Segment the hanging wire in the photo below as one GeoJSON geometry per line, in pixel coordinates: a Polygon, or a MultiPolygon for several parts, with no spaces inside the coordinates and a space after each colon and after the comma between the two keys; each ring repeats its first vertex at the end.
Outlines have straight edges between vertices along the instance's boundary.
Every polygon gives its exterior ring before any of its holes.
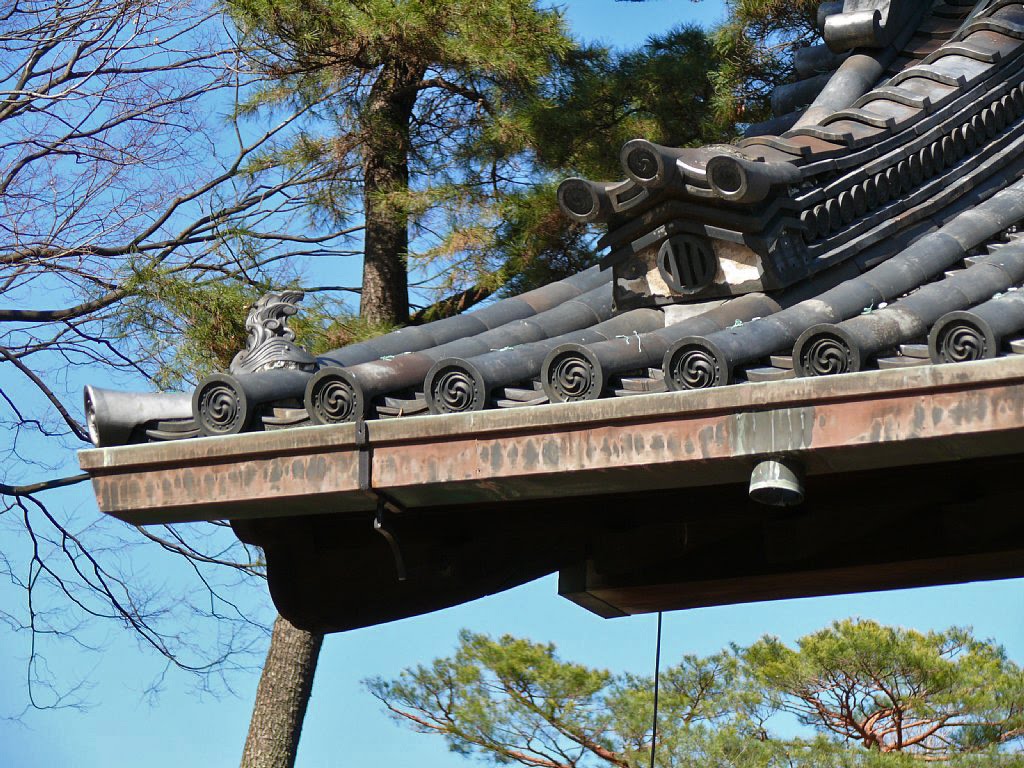
{"type": "Polygon", "coordinates": [[[655,660],[653,713],[652,736],[650,758],[650,768],[655,768],[659,703],[660,677],[660,662],[662,639],[662,612],[659,610],[657,622],[656,656],[655,660]]]}

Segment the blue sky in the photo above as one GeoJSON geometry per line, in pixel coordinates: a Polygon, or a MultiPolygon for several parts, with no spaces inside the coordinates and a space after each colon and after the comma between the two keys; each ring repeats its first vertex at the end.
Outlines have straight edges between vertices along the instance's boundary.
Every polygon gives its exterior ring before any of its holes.
{"type": "MultiPolygon", "coordinates": [[[[390,721],[359,681],[375,675],[394,676],[403,667],[451,653],[460,627],[497,635],[508,633],[556,643],[563,657],[605,668],[649,674],[653,663],[655,619],[652,615],[603,621],[557,596],[555,578],[547,578],[503,594],[427,616],[326,637],[299,751],[298,765],[305,768],[334,766],[454,768],[471,764],[448,752],[439,738],[416,734],[390,721]]],[[[121,766],[143,762],[149,768],[237,765],[256,685],[256,674],[238,677],[235,695],[197,696],[183,675],[169,674],[163,693],[150,704],[142,691],[159,667],[126,633],[111,634],[103,654],[80,654],[76,665],[96,684],[89,696],[97,705],[87,711],[29,713],[21,723],[0,722],[0,764],[7,768],[121,766]]],[[[731,642],[745,644],[768,632],[789,641],[848,615],[917,628],[942,628],[953,624],[973,626],[978,636],[998,639],[1017,662],[1024,662],[1024,579],[946,587],[722,607],[670,613],[665,615],[663,660],[667,664],[684,653],[711,653],[731,642]]],[[[19,668],[16,664],[0,666],[0,691],[17,693],[19,668]]]]}
{"type": "MultiPolygon", "coordinates": [[[[509,592],[449,610],[396,623],[328,637],[325,641],[297,761],[304,768],[327,766],[454,768],[471,764],[447,751],[440,739],[419,735],[391,722],[359,681],[376,675],[395,676],[404,667],[452,653],[460,627],[497,635],[505,632],[557,644],[564,658],[612,669],[648,673],[653,663],[655,617],[647,616],[605,621],[558,597],[554,576],[509,592]]],[[[69,679],[81,678],[91,686],[85,696],[92,706],[85,710],[29,711],[17,720],[0,720],[0,768],[92,768],[141,764],[149,768],[229,766],[239,762],[259,670],[232,676],[233,691],[221,690],[217,696],[197,692],[189,676],[169,670],[156,698],[145,693],[163,667],[155,655],[142,649],[132,633],[105,625],[89,637],[102,651],[88,652],[65,647],[50,663],[69,679]]],[[[937,588],[723,607],[666,614],[663,657],[667,664],[683,653],[711,653],[731,642],[745,644],[768,632],[791,641],[836,619],[858,616],[915,628],[942,628],[953,624],[973,626],[978,635],[1002,642],[1013,659],[1024,664],[1024,579],[937,588]]],[[[568,19],[579,36],[625,47],[638,43],[648,34],[685,19],[711,24],[722,16],[721,3],[657,0],[642,4],[596,0],[578,0],[567,5],[568,19]]],[[[5,651],[0,669],[0,717],[20,712],[24,704],[24,643],[0,626],[0,647],[5,651]]],[[[88,518],[95,515],[95,502],[85,487],[60,492],[49,499],[88,518]]],[[[268,621],[272,616],[268,596],[246,597],[268,621]]],[[[23,598],[16,589],[0,583],[0,606],[23,598]]]]}

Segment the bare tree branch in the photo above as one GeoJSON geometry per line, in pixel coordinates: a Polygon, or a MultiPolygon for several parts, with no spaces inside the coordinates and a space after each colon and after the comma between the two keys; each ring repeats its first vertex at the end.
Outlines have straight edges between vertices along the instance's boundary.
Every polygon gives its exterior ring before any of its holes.
{"type": "Polygon", "coordinates": [[[86,472],[81,474],[70,476],[18,486],[12,486],[0,482],[0,495],[15,496],[15,497],[28,496],[44,491],[77,484],[88,480],[89,476],[86,472]]]}

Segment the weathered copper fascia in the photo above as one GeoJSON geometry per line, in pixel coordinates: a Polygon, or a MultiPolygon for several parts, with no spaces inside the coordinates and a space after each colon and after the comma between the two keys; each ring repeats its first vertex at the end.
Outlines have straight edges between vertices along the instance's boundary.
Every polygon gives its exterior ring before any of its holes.
{"type": "MultiPolygon", "coordinates": [[[[747,481],[755,459],[777,455],[799,456],[809,475],[1018,453],[1024,433],[1024,358],[1002,358],[980,362],[850,374],[842,377],[799,379],[706,390],[556,405],[545,408],[493,411],[367,423],[374,486],[408,509],[529,500],[559,504],[564,497],[747,481]]],[[[367,512],[374,508],[374,498],[359,487],[355,425],[346,424],[82,451],[79,463],[92,477],[100,511],[142,524],[192,520],[367,512]]]]}

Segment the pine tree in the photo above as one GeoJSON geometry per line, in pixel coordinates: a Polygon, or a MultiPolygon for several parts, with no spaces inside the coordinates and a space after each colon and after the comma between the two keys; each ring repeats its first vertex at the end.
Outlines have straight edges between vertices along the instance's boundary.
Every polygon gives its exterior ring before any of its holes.
{"type": "Polygon", "coordinates": [[[770,98],[773,88],[794,78],[793,55],[796,49],[821,42],[816,21],[820,0],[727,0],[727,20],[714,31],[714,44],[720,64],[715,76],[715,112],[718,125],[753,123],[771,118],[770,98]]]}
{"type": "Polygon", "coordinates": [[[559,13],[531,0],[232,0],[227,4],[255,47],[252,65],[276,79],[262,95],[264,105],[295,99],[324,105],[318,116],[334,131],[304,136],[301,159],[330,157],[334,168],[317,201],[324,211],[335,216],[350,215],[353,201],[364,222],[364,259],[360,315],[373,322],[402,323],[408,319],[408,262],[411,224],[440,251],[453,247],[446,234],[458,228],[464,240],[473,236],[472,228],[446,226],[485,215],[491,193],[515,183],[514,156],[522,144],[510,104],[531,94],[571,45],[559,13]]]}
{"type": "MultiPolygon", "coordinates": [[[[848,619],[798,640],[794,648],[768,636],[747,648],[730,647],[708,657],[686,656],[662,671],[658,727],[658,765],[681,767],[766,768],[904,768],[937,762],[959,768],[1024,766],[1024,672],[995,642],[977,640],[964,628],[928,633],[848,619]],[[778,713],[794,714],[802,728],[796,735],[778,713]]],[[[550,768],[636,768],[649,760],[653,711],[652,678],[595,669],[560,659],[554,646],[507,636],[498,639],[463,631],[454,655],[403,671],[395,680],[373,679],[366,684],[396,720],[419,732],[443,736],[452,752],[482,761],[550,768]]]]}

